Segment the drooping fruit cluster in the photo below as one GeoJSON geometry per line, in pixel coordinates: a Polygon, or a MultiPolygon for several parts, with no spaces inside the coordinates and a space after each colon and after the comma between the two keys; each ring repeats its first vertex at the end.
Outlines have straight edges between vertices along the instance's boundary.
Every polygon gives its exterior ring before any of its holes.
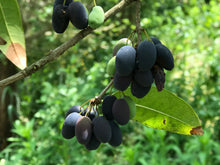
{"type": "Polygon", "coordinates": [[[113,57],[109,62],[107,66],[107,72],[110,76],[114,77],[114,87],[118,90],[122,91],[126,90],[131,83],[131,91],[132,95],[138,98],[142,98],[150,91],[153,81],[155,81],[156,86],[159,92],[164,88],[165,78],[165,74],[163,68],[167,70],[172,70],[174,66],[174,60],[172,54],[168,48],[164,45],[156,37],[152,37],[149,41],[145,39],[144,41],[140,42],[136,49],[131,46],[131,41],[126,38],[119,40],[116,44],[113,51],[113,57]]]}
{"type": "Polygon", "coordinates": [[[55,32],[59,33],[63,33],[66,29],[68,27],[69,21],[78,29],[83,29],[87,28],[88,25],[93,28],[96,28],[103,24],[104,20],[104,12],[101,6],[94,6],[91,12],[88,17],[87,9],[84,6],[80,1],[66,0],[67,1],[61,0],[55,0],[53,8],[52,21],[52,25],[55,32]]]}
{"type": "Polygon", "coordinates": [[[78,105],[71,107],[66,113],[65,120],[62,127],[62,136],[67,139],[70,139],[76,136],[77,141],[85,146],[89,150],[94,150],[98,148],[101,143],[108,143],[113,146],[119,146],[122,142],[122,134],[120,128],[117,124],[123,125],[127,124],[129,120],[135,116],[136,111],[136,107],[134,101],[128,96],[124,96],[123,98],[117,99],[114,95],[110,95],[105,97],[102,103],[102,115],[98,115],[96,109],[92,106],[90,106],[84,110],[78,105]]]}

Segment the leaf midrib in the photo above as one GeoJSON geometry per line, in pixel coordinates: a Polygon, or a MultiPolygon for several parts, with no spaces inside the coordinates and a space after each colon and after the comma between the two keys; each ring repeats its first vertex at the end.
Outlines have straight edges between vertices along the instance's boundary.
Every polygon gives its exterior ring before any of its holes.
{"type": "Polygon", "coordinates": [[[178,121],[188,126],[193,127],[195,126],[190,125],[187,123],[177,118],[163,112],[159,111],[159,110],[144,106],[137,104],[136,105],[136,106],[142,108],[147,109],[152,111],[166,116],[178,121]]]}

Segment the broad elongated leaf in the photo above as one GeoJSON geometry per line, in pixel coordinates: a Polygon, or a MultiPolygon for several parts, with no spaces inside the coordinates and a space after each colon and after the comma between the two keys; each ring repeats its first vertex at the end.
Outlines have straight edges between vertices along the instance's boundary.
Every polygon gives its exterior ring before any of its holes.
{"type": "Polygon", "coordinates": [[[16,0],[0,0],[0,36],[1,40],[0,49],[7,58],[19,68],[23,70],[26,66],[26,54],[25,45],[24,34],[22,26],[20,14],[18,5],[16,0]]]}
{"type": "MultiPolygon", "coordinates": [[[[178,97],[174,94],[164,89],[159,93],[156,88],[152,87],[149,93],[143,98],[139,99],[135,97],[130,93],[130,89],[127,89],[124,93],[129,96],[135,101],[137,109],[136,115],[133,119],[147,126],[154,128],[161,129],[176,133],[188,135],[202,135],[203,131],[201,127],[201,124],[199,119],[193,108],[182,99],[178,97]]],[[[119,96],[119,92],[116,92],[116,96],[119,96]]]]}

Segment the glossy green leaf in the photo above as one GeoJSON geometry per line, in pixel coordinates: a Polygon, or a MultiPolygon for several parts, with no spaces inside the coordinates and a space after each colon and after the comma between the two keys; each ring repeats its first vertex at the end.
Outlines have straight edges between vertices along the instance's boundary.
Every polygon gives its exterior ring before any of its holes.
{"type": "Polygon", "coordinates": [[[25,42],[23,29],[21,19],[19,8],[16,0],[0,0],[0,36],[1,40],[0,49],[7,58],[19,68],[23,70],[26,66],[26,57],[25,42]]]}
{"type": "MultiPolygon", "coordinates": [[[[190,135],[202,135],[203,133],[201,126],[200,120],[195,112],[192,107],[188,104],[182,99],[178,97],[174,94],[164,89],[159,93],[156,88],[152,87],[149,93],[143,98],[139,99],[131,95],[130,89],[127,89],[124,93],[129,96],[135,101],[137,109],[135,117],[133,119],[147,126],[154,128],[161,129],[172,132],[181,134],[190,135]]],[[[116,92],[116,96],[119,96],[120,92],[116,92]]]]}

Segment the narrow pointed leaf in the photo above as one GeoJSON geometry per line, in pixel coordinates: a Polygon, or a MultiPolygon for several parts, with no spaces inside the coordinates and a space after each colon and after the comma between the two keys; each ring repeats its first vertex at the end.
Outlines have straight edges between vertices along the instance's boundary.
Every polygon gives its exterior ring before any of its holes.
{"type": "Polygon", "coordinates": [[[0,0],[0,49],[7,58],[19,68],[23,70],[26,66],[26,55],[25,42],[20,13],[18,5],[16,0],[0,0]]]}
{"type": "MultiPolygon", "coordinates": [[[[129,96],[135,101],[136,105],[136,114],[133,119],[147,126],[154,128],[161,129],[172,132],[181,134],[190,135],[202,135],[203,133],[201,126],[200,120],[195,112],[192,107],[188,104],[182,99],[178,97],[174,94],[164,89],[159,93],[156,88],[152,87],[149,93],[143,98],[139,99],[135,97],[130,93],[130,89],[127,89],[124,93],[129,96]]],[[[119,92],[116,92],[116,96],[119,96],[119,92]]]]}

